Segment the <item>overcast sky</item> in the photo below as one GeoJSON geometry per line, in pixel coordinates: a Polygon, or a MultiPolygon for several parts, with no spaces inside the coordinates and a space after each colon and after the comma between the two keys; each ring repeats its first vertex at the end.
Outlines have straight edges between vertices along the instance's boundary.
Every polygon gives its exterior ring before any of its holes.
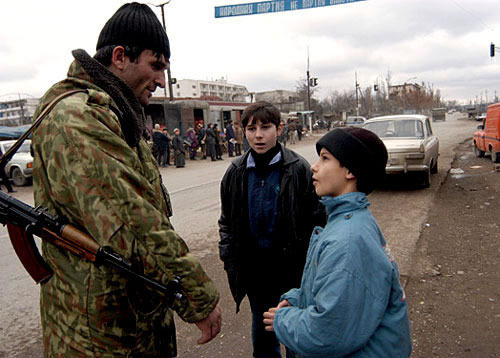
{"type": "MultiPolygon", "coordinates": [[[[392,74],[392,84],[401,84],[405,81],[430,84],[441,91],[443,99],[464,101],[493,99],[496,90],[500,96],[500,49],[496,58],[489,57],[489,44],[496,41],[500,48],[500,2],[496,0],[370,0],[355,3],[303,10],[215,19],[213,7],[252,2],[235,0],[173,0],[165,7],[167,31],[172,51],[171,63],[172,76],[181,79],[216,79],[224,77],[231,83],[245,85],[249,91],[256,92],[277,89],[294,90],[298,80],[305,77],[308,48],[311,76],[319,78],[318,98],[324,98],[335,90],[341,91],[354,89],[355,71],[361,87],[371,86],[377,81],[383,81],[389,70],[392,74]]],[[[2,0],[0,6],[0,100],[4,100],[8,94],[25,94],[40,97],[50,85],[64,78],[72,58],[71,49],[82,48],[93,56],[99,33],[106,21],[126,1],[110,0],[63,1],[15,0],[2,0]]],[[[161,17],[160,8],[153,9],[161,17]]],[[[150,0],[154,4],[165,2],[150,0]]]]}

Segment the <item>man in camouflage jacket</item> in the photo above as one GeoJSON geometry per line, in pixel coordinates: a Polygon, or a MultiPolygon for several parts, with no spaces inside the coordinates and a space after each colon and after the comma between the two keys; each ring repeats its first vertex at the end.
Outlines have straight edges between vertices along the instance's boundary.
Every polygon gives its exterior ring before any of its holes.
{"type": "Polygon", "coordinates": [[[129,279],[111,268],[95,265],[56,247],[43,243],[43,256],[55,273],[50,280],[41,286],[41,314],[45,355],[51,357],[75,356],[82,357],[172,357],[176,355],[173,309],[185,322],[196,323],[203,333],[198,343],[205,343],[219,333],[221,322],[218,292],[198,262],[190,253],[186,244],[173,229],[169,219],[171,211],[168,193],[163,186],[156,162],[142,135],[145,129],[143,108],[156,87],[165,85],[164,71],[170,54],[167,36],[153,12],[145,5],[135,3],[122,6],[105,25],[99,38],[96,55],[93,59],[83,50],[72,51],[75,59],[71,65],[66,79],[54,85],[41,100],[38,113],[60,94],[75,89],[85,90],[59,101],[33,135],[34,165],[34,192],[36,204],[66,218],[73,224],[88,232],[101,246],[109,246],[130,261],[135,269],[165,285],[174,277],[180,277],[183,299],[174,301],[171,307],[166,306],[166,297],[129,279]]]}

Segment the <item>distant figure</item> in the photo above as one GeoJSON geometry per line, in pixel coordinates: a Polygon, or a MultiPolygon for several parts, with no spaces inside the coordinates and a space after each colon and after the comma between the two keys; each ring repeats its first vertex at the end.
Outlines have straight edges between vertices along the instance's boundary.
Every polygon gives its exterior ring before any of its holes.
{"type": "Polygon", "coordinates": [[[235,147],[235,152],[236,156],[238,156],[242,154],[242,148],[244,140],[244,135],[243,130],[241,126],[241,123],[237,122],[234,127],[235,137],[236,142],[235,147]]]}
{"type": "Polygon", "coordinates": [[[296,129],[298,137],[298,140],[301,141],[302,137],[303,126],[300,120],[299,120],[296,125],[296,129]]]}
{"type": "Polygon", "coordinates": [[[163,133],[167,138],[166,153],[166,154],[164,158],[163,166],[169,166],[170,164],[170,157],[171,155],[170,150],[172,139],[166,127],[162,129],[163,133]]]}
{"type": "Polygon", "coordinates": [[[153,142],[156,147],[156,153],[157,157],[156,157],[158,165],[162,167],[166,166],[167,149],[169,142],[165,134],[161,131],[159,123],[154,125],[153,136],[153,142]]]}
{"type": "Polygon", "coordinates": [[[286,122],[282,120],[280,124],[280,133],[278,139],[278,141],[284,145],[286,148],[288,137],[288,126],[286,122]]]}
{"type": "Polygon", "coordinates": [[[213,130],[215,137],[215,147],[216,159],[219,160],[223,160],[222,157],[222,150],[221,143],[222,139],[220,133],[220,129],[219,131],[218,126],[216,122],[213,126],[213,130]]]}
{"type": "Polygon", "coordinates": [[[198,136],[197,134],[198,143],[201,149],[202,155],[202,159],[206,159],[206,130],[201,123],[199,124],[198,125],[198,136]]]}
{"type": "Polygon", "coordinates": [[[232,120],[228,120],[228,126],[227,124],[225,133],[226,135],[226,140],[228,144],[228,155],[229,157],[233,157],[234,147],[235,142],[236,144],[235,135],[232,124],[232,120]]]}
{"type": "Polygon", "coordinates": [[[216,142],[216,136],[213,128],[213,124],[209,123],[208,127],[206,130],[206,155],[210,157],[212,161],[216,161],[216,146],[215,148],[216,142]]]}
{"type": "Polygon", "coordinates": [[[196,136],[196,134],[193,128],[189,128],[186,132],[186,139],[189,151],[189,155],[191,161],[196,159],[196,155],[199,145],[198,147],[198,142],[196,136]]]}
{"type": "Polygon", "coordinates": [[[173,145],[174,153],[174,161],[176,168],[183,168],[185,165],[185,153],[184,140],[180,134],[180,130],[177,128],[175,128],[174,131],[173,145]]]}
{"type": "Polygon", "coordinates": [[[297,140],[297,133],[295,121],[292,118],[289,123],[288,131],[289,135],[289,139],[291,144],[295,144],[297,140]]]}

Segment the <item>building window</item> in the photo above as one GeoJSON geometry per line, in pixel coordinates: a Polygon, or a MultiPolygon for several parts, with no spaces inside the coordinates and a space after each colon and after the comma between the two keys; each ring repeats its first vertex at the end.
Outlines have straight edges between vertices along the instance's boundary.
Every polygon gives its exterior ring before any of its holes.
{"type": "Polygon", "coordinates": [[[177,97],[180,97],[181,93],[180,95],[180,92],[177,92],[177,97]]]}
{"type": "Polygon", "coordinates": [[[193,96],[196,97],[198,95],[195,93],[193,93],[193,96]]]}
{"type": "Polygon", "coordinates": [[[177,84],[176,87],[178,90],[180,88],[180,84],[177,84]]]}
{"type": "Polygon", "coordinates": [[[192,85],[192,88],[195,89],[196,89],[196,85],[192,85]]]}

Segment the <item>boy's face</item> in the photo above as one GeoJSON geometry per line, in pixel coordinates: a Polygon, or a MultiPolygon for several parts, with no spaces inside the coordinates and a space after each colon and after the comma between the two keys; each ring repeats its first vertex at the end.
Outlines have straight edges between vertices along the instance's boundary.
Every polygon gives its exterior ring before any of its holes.
{"type": "Polygon", "coordinates": [[[310,167],[313,172],[313,185],[318,196],[333,196],[335,197],[353,191],[352,188],[353,181],[354,177],[347,168],[343,167],[340,163],[329,151],[322,147],[318,160],[310,167]]]}
{"type": "Polygon", "coordinates": [[[245,128],[245,133],[249,146],[256,152],[260,154],[264,154],[275,146],[277,141],[278,132],[277,128],[272,122],[264,123],[259,119],[254,120],[252,116],[248,122],[247,126],[245,128]]]}

